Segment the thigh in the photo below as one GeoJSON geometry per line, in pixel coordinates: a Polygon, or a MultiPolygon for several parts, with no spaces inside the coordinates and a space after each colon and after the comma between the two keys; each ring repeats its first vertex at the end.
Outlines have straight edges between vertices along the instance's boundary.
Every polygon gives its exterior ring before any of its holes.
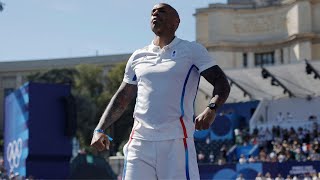
{"type": "Polygon", "coordinates": [[[196,153],[193,138],[189,138],[185,139],[178,139],[166,141],[162,141],[157,144],[157,161],[156,170],[158,179],[200,179],[196,156],[196,153]]]}
{"type": "Polygon", "coordinates": [[[153,153],[151,153],[155,150],[153,150],[154,146],[152,142],[144,141],[133,139],[127,143],[124,148],[125,159],[122,180],[132,180],[145,179],[156,180],[155,163],[155,157],[153,153]]]}

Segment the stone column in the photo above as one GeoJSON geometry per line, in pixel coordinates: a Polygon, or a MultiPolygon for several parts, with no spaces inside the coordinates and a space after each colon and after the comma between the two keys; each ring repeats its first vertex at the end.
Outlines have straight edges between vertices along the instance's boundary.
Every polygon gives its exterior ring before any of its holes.
{"type": "Polygon", "coordinates": [[[288,64],[290,61],[290,51],[288,47],[283,47],[283,56],[284,64],[288,64]]]}
{"type": "Polygon", "coordinates": [[[19,88],[22,84],[22,75],[21,74],[17,74],[16,77],[16,88],[19,88]]]}
{"type": "Polygon", "coordinates": [[[275,52],[274,56],[275,64],[276,65],[281,64],[281,56],[280,49],[276,49],[275,52]]]}
{"type": "Polygon", "coordinates": [[[253,52],[249,52],[247,53],[248,63],[248,68],[252,68],[255,67],[254,62],[254,53],[253,52]]]}

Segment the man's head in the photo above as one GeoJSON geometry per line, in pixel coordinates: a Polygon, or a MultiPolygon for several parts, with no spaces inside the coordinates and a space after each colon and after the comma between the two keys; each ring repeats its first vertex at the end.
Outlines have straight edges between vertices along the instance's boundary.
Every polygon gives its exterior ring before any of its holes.
{"type": "Polygon", "coordinates": [[[179,14],[178,13],[173,7],[168,4],[165,3],[161,3],[154,6],[151,12],[151,28],[154,33],[159,36],[159,35],[163,34],[172,33],[174,34],[178,27],[180,22],[179,14]]]}

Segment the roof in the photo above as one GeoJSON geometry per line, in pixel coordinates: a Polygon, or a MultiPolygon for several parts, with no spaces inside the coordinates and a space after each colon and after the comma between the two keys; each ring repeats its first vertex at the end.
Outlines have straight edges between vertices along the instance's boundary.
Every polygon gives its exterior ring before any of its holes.
{"type": "Polygon", "coordinates": [[[80,64],[87,64],[108,65],[112,65],[116,63],[123,62],[127,61],[129,58],[131,54],[120,54],[118,55],[112,55],[96,56],[84,57],[62,58],[52,59],[32,60],[16,61],[4,62],[0,62],[0,72],[19,71],[35,70],[44,69],[54,68],[73,67],[80,64]]]}
{"type": "MultiPolygon", "coordinates": [[[[279,82],[284,86],[278,86],[271,85],[271,77],[264,79],[262,76],[262,68],[240,69],[226,70],[224,71],[228,78],[231,84],[231,91],[227,102],[243,102],[251,100],[274,99],[289,97],[289,93],[286,93],[290,91],[294,97],[301,97],[306,98],[312,96],[320,96],[320,79],[315,79],[313,74],[308,75],[306,72],[306,63],[302,62],[298,62],[300,63],[281,65],[263,67],[279,82]],[[289,91],[284,94],[284,87],[289,91]]],[[[211,95],[213,87],[203,78],[201,78],[199,89],[202,92],[211,95]]],[[[308,62],[315,68],[316,71],[320,72],[320,61],[314,61],[316,60],[308,62]]]]}

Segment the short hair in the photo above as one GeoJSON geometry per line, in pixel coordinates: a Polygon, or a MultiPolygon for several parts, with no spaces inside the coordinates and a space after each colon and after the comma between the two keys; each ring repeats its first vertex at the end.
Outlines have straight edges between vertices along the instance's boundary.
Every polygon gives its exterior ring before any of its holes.
{"type": "Polygon", "coordinates": [[[179,20],[180,22],[180,18],[178,13],[177,10],[170,5],[166,3],[158,3],[166,6],[167,6],[172,10],[174,14],[179,20]]]}

